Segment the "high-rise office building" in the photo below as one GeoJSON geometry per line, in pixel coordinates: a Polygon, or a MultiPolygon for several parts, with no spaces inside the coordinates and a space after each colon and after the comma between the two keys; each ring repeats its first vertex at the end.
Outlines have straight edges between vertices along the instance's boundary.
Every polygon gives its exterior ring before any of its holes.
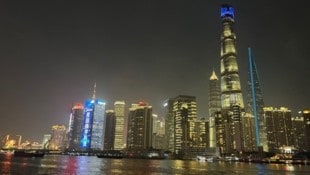
{"type": "Polygon", "coordinates": [[[221,76],[221,100],[222,114],[224,118],[227,118],[229,129],[225,128],[230,135],[225,138],[231,140],[226,143],[227,151],[231,153],[240,153],[243,149],[243,141],[242,130],[241,115],[244,110],[244,105],[239,76],[239,73],[237,61],[236,40],[236,36],[234,32],[234,25],[235,21],[234,17],[234,10],[232,6],[225,4],[221,6],[221,19],[222,23],[221,44],[221,64],[220,68],[221,76]]]}
{"type": "Polygon", "coordinates": [[[125,102],[123,101],[116,101],[114,104],[114,111],[116,120],[115,129],[114,150],[120,150],[124,149],[124,138],[125,116],[125,102]]]}
{"type": "Polygon", "coordinates": [[[221,98],[220,83],[216,75],[214,69],[209,80],[209,107],[209,147],[216,147],[216,133],[215,120],[216,112],[222,111],[221,110],[221,98]]]}
{"type": "Polygon", "coordinates": [[[304,120],[305,134],[305,150],[310,151],[310,109],[306,109],[302,111],[301,114],[304,120]]]}
{"type": "Polygon", "coordinates": [[[292,125],[292,116],[291,112],[288,108],[282,107],[278,109],[279,108],[268,107],[264,107],[264,113],[266,121],[267,138],[268,150],[270,152],[277,152],[282,148],[286,146],[294,146],[293,130],[292,125]]]}
{"type": "Polygon", "coordinates": [[[76,103],[72,108],[70,116],[69,126],[68,135],[68,150],[72,151],[76,151],[80,150],[80,143],[82,131],[83,123],[83,117],[84,109],[82,104],[80,103],[76,103]]]}
{"type": "Polygon", "coordinates": [[[244,113],[242,116],[242,122],[244,146],[244,151],[249,152],[257,151],[257,145],[255,137],[255,122],[254,117],[252,114],[248,113],[244,113]]]}
{"type": "Polygon", "coordinates": [[[173,151],[176,155],[185,156],[186,158],[187,154],[192,150],[190,149],[196,146],[194,139],[195,141],[194,135],[195,137],[195,122],[197,118],[197,110],[196,97],[192,96],[179,95],[173,99],[173,106],[174,130],[174,147],[173,151]]]}
{"type": "Polygon", "coordinates": [[[128,122],[127,149],[131,151],[135,151],[144,150],[151,148],[152,148],[152,141],[153,127],[152,106],[151,106],[144,102],[140,102],[137,104],[132,104],[132,105],[129,109],[128,122]]]}
{"type": "Polygon", "coordinates": [[[263,150],[267,150],[267,136],[263,109],[264,107],[264,102],[262,92],[261,85],[258,73],[257,67],[253,58],[251,48],[248,48],[249,70],[248,91],[248,99],[247,112],[253,115],[255,120],[255,134],[256,146],[259,147],[263,147],[263,150]]]}
{"type": "Polygon", "coordinates": [[[153,143],[152,147],[156,149],[165,149],[165,144],[162,143],[165,143],[164,137],[165,135],[165,126],[164,122],[161,117],[160,118],[157,114],[153,114],[153,139],[152,143],[153,143]]]}
{"type": "Polygon", "coordinates": [[[49,146],[50,151],[51,150],[65,150],[66,146],[65,147],[66,135],[66,129],[65,125],[53,125],[51,131],[51,138],[49,146]]]}
{"type": "Polygon", "coordinates": [[[80,146],[83,150],[90,151],[90,150],[94,151],[103,150],[104,148],[105,122],[105,102],[102,100],[96,99],[95,92],[96,94],[96,83],[94,86],[94,90],[93,97],[92,99],[86,100],[84,107],[84,117],[82,133],[81,139],[80,146]]]}
{"type": "Polygon", "coordinates": [[[292,125],[294,140],[294,148],[300,151],[304,151],[307,146],[306,147],[305,136],[306,138],[305,127],[304,120],[303,116],[299,115],[298,116],[292,117],[292,125]]]}
{"type": "Polygon", "coordinates": [[[165,144],[166,142],[165,148],[171,152],[174,152],[175,139],[175,128],[174,121],[175,121],[173,113],[173,99],[171,98],[169,99],[168,99],[164,102],[165,118],[165,144]]]}
{"type": "Polygon", "coordinates": [[[113,150],[114,148],[115,133],[116,119],[114,110],[106,110],[105,117],[106,123],[105,128],[104,145],[104,150],[113,150]]]}

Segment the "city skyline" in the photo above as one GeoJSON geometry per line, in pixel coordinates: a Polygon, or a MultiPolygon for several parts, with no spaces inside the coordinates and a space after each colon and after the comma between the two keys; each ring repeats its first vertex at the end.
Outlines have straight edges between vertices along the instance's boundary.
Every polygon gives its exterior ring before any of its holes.
{"type": "Polygon", "coordinates": [[[40,141],[45,133],[50,133],[50,127],[55,124],[68,124],[72,104],[79,102],[83,103],[92,96],[93,83],[97,82],[97,97],[107,102],[107,109],[112,109],[115,101],[124,99],[127,110],[131,104],[143,100],[153,106],[153,112],[162,115],[164,110],[162,106],[166,99],[180,95],[191,95],[197,98],[198,117],[206,117],[208,113],[208,82],[213,69],[219,76],[220,48],[220,15],[219,8],[222,3],[230,3],[235,9],[238,61],[244,101],[246,87],[248,66],[247,47],[251,46],[262,83],[262,89],[266,106],[287,107],[294,113],[308,107],[309,94],[306,89],[310,79],[302,78],[309,74],[306,56],[310,54],[306,47],[306,36],[309,26],[294,19],[307,16],[305,6],[296,4],[269,2],[247,2],[225,1],[212,2],[158,1],[135,1],[119,3],[111,2],[73,4],[64,2],[47,4],[41,2],[35,4],[11,1],[2,4],[0,8],[0,20],[4,26],[0,29],[0,45],[1,73],[0,78],[2,85],[0,90],[2,111],[0,129],[1,136],[10,133],[22,134],[27,138],[40,141]]]}

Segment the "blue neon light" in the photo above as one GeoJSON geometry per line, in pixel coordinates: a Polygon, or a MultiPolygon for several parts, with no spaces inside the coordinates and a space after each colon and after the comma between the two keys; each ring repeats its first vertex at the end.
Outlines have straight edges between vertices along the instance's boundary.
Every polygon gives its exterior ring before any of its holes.
{"type": "Polygon", "coordinates": [[[228,16],[232,16],[230,17],[234,18],[234,11],[233,7],[229,6],[222,6],[221,9],[221,17],[228,16]]]}
{"type": "Polygon", "coordinates": [[[94,104],[94,100],[87,100],[85,103],[84,112],[84,116],[83,129],[81,138],[83,138],[80,141],[80,147],[83,148],[90,148],[91,137],[92,125],[93,118],[94,104]]]}

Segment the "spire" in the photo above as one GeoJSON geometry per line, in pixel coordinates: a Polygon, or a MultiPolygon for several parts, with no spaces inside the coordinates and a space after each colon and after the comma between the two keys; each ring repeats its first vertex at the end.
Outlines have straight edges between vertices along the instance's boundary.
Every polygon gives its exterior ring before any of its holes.
{"type": "Polygon", "coordinates": [[[211,80],[218,80],[218,79],[215,73],[214,68],[211,76],[210,79],[211,80]]]}
{"type": "Polygon", "coordinates": [[[96,83],[95,81],[94,88],[92,99],[95,100],[96,96],[96,83]]]}

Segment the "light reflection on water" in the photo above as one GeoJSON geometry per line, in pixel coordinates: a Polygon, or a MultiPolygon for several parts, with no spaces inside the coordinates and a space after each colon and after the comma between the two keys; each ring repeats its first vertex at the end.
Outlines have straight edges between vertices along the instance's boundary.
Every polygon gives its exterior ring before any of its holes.
{"type": "Polygon", "coordinates": [[[17,175],[21,174],[30,175],[96,175],[122,174],[145,175],[183,174],[190,175],[202,174],[215,175],[229,175],[233,174],[238,175],[249,175],[253,174],[266,175],[264,174],[272,175],[276,175],[280,174],[287,175],[309,174],[310,170],[310,166],[302,165],[303,166],[270,164],[262,164],[231,162],[233,163],[225,162],[215,162],[215,163],[191,161],[175,160],[154,160],[132,159],[108,159],[98,158],[94,156],[76,156],[48,155],[44,156],[44,158],[17,158],[9,156],[0,155],[0,175],[17,175]]]}

